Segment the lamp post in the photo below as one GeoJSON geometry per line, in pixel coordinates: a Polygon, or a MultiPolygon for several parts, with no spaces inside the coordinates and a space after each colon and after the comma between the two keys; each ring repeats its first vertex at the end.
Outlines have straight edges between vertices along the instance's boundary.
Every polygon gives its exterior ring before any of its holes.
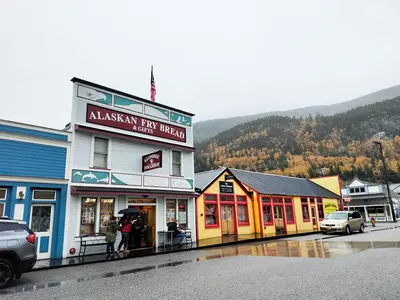
{"type": "MultiPolygon", "coordinates": [[[[384,173],[387,190],[389,202],[391,210],[392,218],[393,222],[397,222],[395,215],[391,193],[388,180],[388,174],[385,160],[383,152],[382,143],[377,141],[373,141],[374,144],[378,145],[379,150],[384,169],[384,173]]],[[[386,213],[385,214],[386,216],[386,213]]]]}

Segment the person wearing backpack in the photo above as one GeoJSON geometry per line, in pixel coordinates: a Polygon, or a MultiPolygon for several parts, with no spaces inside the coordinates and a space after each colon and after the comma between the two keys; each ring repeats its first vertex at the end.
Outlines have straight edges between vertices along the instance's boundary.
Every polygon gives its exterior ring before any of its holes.
{"type": "Polygon", "coordinates": [[[114,256],[114,252],[115,252],[114,246],[116,239],[117,234],[118,226],[116,222],[116,218],[115,217],[111,217],[110,221],[108,222],[106,236],[105,241],[106,239],[107,244],[106,253],[107,251],[106,257],[109,258],[110,256],[114,256]]]}

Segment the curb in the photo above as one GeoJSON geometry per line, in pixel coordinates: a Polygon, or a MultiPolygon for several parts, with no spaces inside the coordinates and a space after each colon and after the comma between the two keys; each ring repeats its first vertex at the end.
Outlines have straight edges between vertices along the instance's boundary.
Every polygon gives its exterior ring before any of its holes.
{"type": "MultiPolygon", "coordinates": [[[[368,232],[365,233],[369,233],[377,231],[381,231],[393,229],[400,228],[400,225],[395,225],[397,226],[383,228],[373,229],[372,229],[368,232]]],[[[315,241],[320,240],[331,239],[341,237],[341,235],[334,235],[336,236],[325,237],[314,239],[315,241]]]]}
{"type": "MultiPolygon", "coordinates": [[[[69,267],[75,267],[85,265],[100,263],[114,262],[115,261],[133,259],[137,258],[154,256],[168,254],[173,253],[193,251],[200,250],[209,249],[211,248],[228,246],[246,244],[257,242],[277,240],[288,238],[299,237],[304,236],[321,233],[320,231],[314,231],[312,232],[306,232],[287,235],[259,238],[250,239],[238,241],[234,241],[221,244],[207,245],[194,248],[177,249],[172,251],[160,252],[153,253],[134,256],[125,258],[125,257],[109,260],[106,259],[97,261],[91,261],[73,264],[69,264],[53,266],[49,266],[31,269],[27,273],[47,270],[64,268],[69,267]]],[[[92,255],[88,255],[85,257],[89,257],[92,255]]],[[[92,254],[95,255],[102,255],[100,254],[92,254]]],[[[71,258],[77,258],[75,257],[68,257],[71,258]]]]}

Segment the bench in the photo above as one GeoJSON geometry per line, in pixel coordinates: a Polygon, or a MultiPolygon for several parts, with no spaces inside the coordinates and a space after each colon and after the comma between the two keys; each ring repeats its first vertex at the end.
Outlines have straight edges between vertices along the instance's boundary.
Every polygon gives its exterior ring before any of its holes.
{"type": "Polygon", "coordinates": [[[77,256],[81,256],[81,254],[84,256],[86,252],[86,247],[95,246],[107,245],[107,241],[106,243],[105,238],[106,235],[103,233],[92,233],[90,234],[82,235],[75,237],[80,239],[80,246],[79,255],[77,256]]]}

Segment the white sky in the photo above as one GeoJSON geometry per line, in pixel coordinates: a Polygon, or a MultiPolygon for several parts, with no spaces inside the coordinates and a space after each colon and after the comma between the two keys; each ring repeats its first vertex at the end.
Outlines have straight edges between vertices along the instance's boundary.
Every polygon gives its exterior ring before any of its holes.
{"type": "Polygon", "coordinates": [[[245,1],[234,0],[174,1],[157,0],[149,1],[40,1],[0,1],[0,118],[58,128],[62,128],[70,119],[72,84],[69,80],[75,76],[146,98],[150,92],[150,65],[154,65],[158,102],[195,113],[195,121],[340,102],[400,83],[400,0],[323,1],[279,1],[275,0],[245,1]]]}

